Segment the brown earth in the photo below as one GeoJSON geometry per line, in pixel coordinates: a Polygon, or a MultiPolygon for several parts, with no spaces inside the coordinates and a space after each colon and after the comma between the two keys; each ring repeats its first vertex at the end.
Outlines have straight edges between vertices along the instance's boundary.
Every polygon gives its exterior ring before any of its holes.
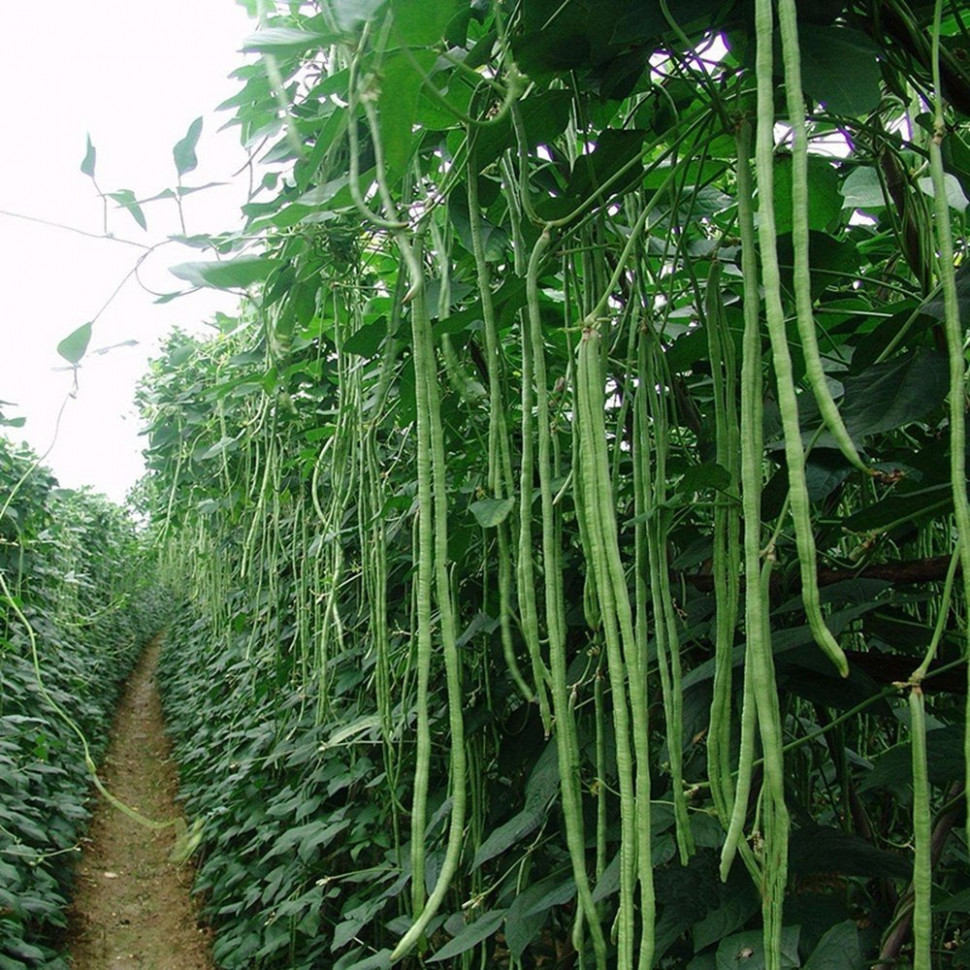
{"type": "MultiPolygon", "coordinates": [[[[172,827],[155,830],[142,826],[100,796],[77,868],[76,888],[69,921],[69,949],[74,970],[212,970],[211,937],[199,924],[198,907],[190,892],[194,872],[191,864],[175,865],[168,859],[176,838],[172,827]]],[[[152,820],[169,820],[182,813],[175,800],[177,782],[155,680],[160,641],[156,639],[147,647],[126,685],[112,730],[111,744],[99,769],[103,784],[114,796],[152,820]]]]}

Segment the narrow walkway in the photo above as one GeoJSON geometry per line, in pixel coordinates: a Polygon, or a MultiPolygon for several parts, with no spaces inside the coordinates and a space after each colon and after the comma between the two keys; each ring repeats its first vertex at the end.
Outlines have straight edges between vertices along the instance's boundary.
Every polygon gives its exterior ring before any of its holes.
{"type": "MultiPolygon", "coordinates": [[[[100,797],[79,862],[70,922],[70,953],[74,970],[211,970],[210,936],[198,927],[196,907],[190,895],[193,874],[191,864],[177,866],[168,861],[174,838],[173,828],[157,831],[144,828],[100,797]]],[[[149,818],[166,821],[182,810],[173,799],[178,788],[154,676],[161,641],[157,638],[146,649],[127,683],[113,726],[111,742],[100,769],[103,782],[111,793],[149,818]]]]}

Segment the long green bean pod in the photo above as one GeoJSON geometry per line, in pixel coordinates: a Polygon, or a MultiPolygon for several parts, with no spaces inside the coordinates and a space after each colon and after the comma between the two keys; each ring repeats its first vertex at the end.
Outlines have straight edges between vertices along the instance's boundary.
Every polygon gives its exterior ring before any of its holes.
{"type": "Polygon", "coordinates": [[[746,643],[739,766],[727,834],[721,857],[721,878],[725,880],[738,847],[745,844],[741,839],[751,787],[757,714],[751,672],[751,638],[763,636],[767,604],[762,601],[760,587],[753,579],[760,574],[762,470],[763,446],[762,355],[761,350],[759,277],[756,253],[753,209],[754,187],[751,174],[752,132],[748,119],[742,115],[739,120],[735,138],[737,158],[738,218],[744,286],[740,410],[740,474],[743,531],[744,605],[746,643]]]}
{"type": "Polygon", "coordinates": [[[809,248],[808,171],[808,137],[802,88],[796,0],[777,0],[788,115],[793,135],[792,160],[792,201],[793,285],[796,309],[796,320],[809,384],[825,424],[842,453],[852,465],[868,474],[870,470],[860,456],[829,390],[819,352],[812,306],[809,248]]]}
{"type": "MultiPolygon", "coordinates": [[[[935,5],[932,38],[934,89],[934,133],[929,144],[930,171],[934,190],[934,224],[937,241],[939,278],[944,300],[944,323],[949,369],[949,407],[950,473],[958,547],[962,571],[963,602],[970,605],[970,503],[967,494],[966,451],[966,376],[965,337],[956,287],[953,242],[942,152],[942,141],[946,134],[940,73],[940,41],[942,2],[938,0],[935,5]]],[[[968,692],[964,746],[966,771],[970,772],[970,689],[968,692]]],[[[965,631],[964,655],[970,654],[970,627],[964,622],[965,631]]],[[[970,807],[970,784],[967,788],[968,809],[970,807]]],[[[970,684],[970,665],[968,665],[968,684],[970,684]]]]}
{"type": "Polygon", "coordinates": [[[651,469],[650,448],[642,449],[639,458],[645,465],[644,478],[650,482],[650,504],[647,528],[647,548],[654,622],[653,632],[665,712],[665,727],[675,814],[676,836],[681,864],[686,865],[694,850],[683,777],[683,699],[681,686],[682,676],[677,620],[670,587],[667,532],[668,516],[666,509],[666,456],[669,432],[666,396],[656,391],[667,383],[658,372],[662,366],[656,339],[651,335],[641,335],[639,361],[639,391],[647,397],[652,427],[653,465],[651,469]]]}
{"type": "Polygon", "coordinates": [[[734,341],[728,330],[720,285],[721,263],[714,260],[708,276],[705,293],[705,317],[714,390],[716,461],[731,474],[731,491],[718,493],[715,500],[713,547],[713,570],[716,606],[715,653],[715,671],[707,743],[708,776],[715,808],[723,823],[731,814],[733,786],[729,761],[730,751],[733,648],[738,615],[739,581],[737,565],[741,558],[740,535],[740,434],[738,414],[736,359],[734,341]]]}
{"type": "Polygon", "coordinates": [[[620,797],[621,842],[620,847],[620,898],[617,919],[618,967],[633,967],[635,885],[639,881],[644,928],[640,943],[638,965],[645,970],[652,964],[653,882],[650,854],[649,777],[645,682],[640,673],[639,646],[634,636],[633,615],[620,556],[604,415],[605,399],[600,357],[602,339],[596,329],[586,328],[578,350],[576,407],[580,441],[577,475],[581,476],[588,545],[586,558],[595,575],[610,676],[620,797]]]}
{"type": "Polygon", "coordinates": [[[758,116],[756,134],[756,167],[760,202],[758,227],[765,301],[765,310],[784,436],[785,456],[789,482],[789,499],[795,534],[805,614],[815,640],[843,676],[848,675],[848,663],[843,651],[826,625],[822,613],[817,580],[816,545],[812,534],[811,513],[805,470],[805,460],[791,358],[788,346],[782,302],[773,205],[774,117],[774,86],[772,70],[773,30],[771,0],[756,0],[756,7],[758,116]]]}
{"type": "Polygon", "coordinates": [[[926,721],[924,695],[920,685],[914,685],[909,692],[911,751],[913,778],[913,833],[914,853],[912,886],[913,890],[913,903],[912,924],[914,950],[912,970],[932,970],[932,912],[931,908],[932,876],[931,841],[932,831],[926,736],[926,721]]]}
{"type": "Polygon", "coordinates": [[[551,432],[547,380],[538,287],[538,274],[551,240],[547,230],[540,235],[531,255],[527,272],[528,325],[522,340],[530,344],[535,385],[539,480],[542,529],[541,535],[546,626],[549,648],[549,666],[555,724],[555,733],[560,771],[560,786],[567,841],[583,919],[590,928],[598,963],[606,961],[606,944],[592,897],[585,860],[585,833],[579,774],[579,750],[567,679],[566,631],[552,484],[551,432]]]}
{"type": "MultiPolygon", "coordinates": [[[[514,493],[514,484],[506,412],[501,353],[491,289],[491,282],[482,239],[482,226],[478,190],[478,175],[474,147],[469,149],[467,170],[469,222],[479,295],[481,300],[488,373],[489,421],[488,456],[488,487],[493,498],[501,499],[514,493]]],[[[498,584],[500,619],[500,632],[505,660],[511,677],[525,699],[531,701],[544,694],[541,684],[536,690],[526,683],[515,654],[512,632],[511,581],[512,576],[509,526],[504,520],[497,528],[499,549],[498,584]]],[[[469,142],[473,143],[474,135],[469,133],[469,142]]]]}
{"type": "MultiPolygon", "coordinates": [[[[411,926],[398,943],[391,955],[392,961],[401,958],[419,941],[430,921],[440,908],[460,861],[467,801],[467,780],[460,659],[456,643],[456,631],[447,563],[447,487],[443,435],[431,328],[420,275],[415,275],[412,282],[413,301],[412,320],[418,414],[418,467],[424,466],[425,493],[419,494],[422,544],[430,540],[429,572],[433,572],[446,683],[450,753],[450,788],[452,801],[445,854],[433,889],[411,926]],[[424,531],[425,519],[430,519],[430,537],[424,531]]],[[[424,632],[424,645],[430,652],[430,575],[423,577],[428,586],[418,607],[428,612],[423,618],[429,627],[424,632]]],[[[417,258],[407,241],[400,240],[401,252],[408,252],[414,275],[420,272],[417,258]]],[[[423,842],[425,832],[416,833],[412,822],[412,840],[417,836],[423,842]]],[[[412,881],[418,878],[412,871],[412,881]]]]}

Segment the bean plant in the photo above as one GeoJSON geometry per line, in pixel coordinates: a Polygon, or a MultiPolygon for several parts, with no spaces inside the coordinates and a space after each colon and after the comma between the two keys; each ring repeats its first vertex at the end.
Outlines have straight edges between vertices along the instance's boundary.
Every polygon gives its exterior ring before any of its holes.
{"type": "Polygon", "coordinates": [[[140,490],[163,578],[182,598],[161,665],[188,811],[203,824],[197,884],[216,929],[220,967],[692,967],[958,967],[970,960],[965,824],[967,615],[970,529],[965,467],[966,214],[970,189],[970,23],[953,0],[824,3],[579,0],[321,0],[299,4],[259,2],[236,95],[223,105],[253,158],[243,230],[193,239],[209,257],[176,269],[183,281],[239,292],[239,313],[218,318],[208,339],[173,332],[139,388],[149,470],[140,490]]]}
{"type": "Polygon", "coordinates": [[[165,603],[151,584],[150,558],[128,513],[88,490],[64,490],[34,455],[0,437],[0,966],[7,970],[67,968],[65,933],[74,866],[90,812],[93,767],[107,746],[111,716],[125,678],[145,643],[165,622],[165,603]]]}

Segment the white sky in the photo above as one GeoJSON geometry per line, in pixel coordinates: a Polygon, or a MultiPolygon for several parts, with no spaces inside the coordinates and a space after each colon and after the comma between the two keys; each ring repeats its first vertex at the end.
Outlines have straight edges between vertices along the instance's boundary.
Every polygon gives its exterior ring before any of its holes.
{"type": "MultiPolygon", "coordinates": [[[[90,180],[80,170],[88,132],[97,150],[97,181],[104,192],[129,189],[142,199],[177,184],[172,149],[195,117],[206,118],[198,148],[199,168],[182,179],[187,186],[228,180],[246,162],[236,127],[217,133],[231,115],[213,112],[216,105],[237,92],[241,84],[226,76],[250,59],[238,52],[243,38],[256,29],[243,10],[231,0],[48,0],[44,4],[6,3],[0,39],[0,89],[3,93],[4,146],[0,156],[0,209],[100,233],[103,209],[90,180]]],[[[46,451],[53,437],[56,414],[73,381],[55,350],[59,341],[96,315],[141,254],[137,248],[0,215],[0,399],[17,405],[1,407],[7,417],[26,416],[24,429],[0,429],[11,438],[24,437],[38,454],[46,451]]],[[[205,291],[161,306],[132,279],[96,321],[90,350],[133,339],[139,344],[84,358],[77,398],[68,402],[57,442],[45,461],[66,488],[89,484],[119,502],[141,473],[141,447],[133,403],[134,387],[159,339],[175,324],[197,332],[216,309],[231,313],[238,303],[232,295],[205,291]]],[[[233,185],[191,195],[185,202],[187,232],[217,232],[238,226],[246,189],[243,178],[233,185]]],[[[151,244],[180,231],[171,200],[146,206],[147,233],[123,210],[109,210],[109,228],[116,236],[151,244]]],[[[167,267],[203,257],[199,251],[170,243],[148,258],[141,274],[148,286],[166,293],[183,287],[167,267]]]]}

